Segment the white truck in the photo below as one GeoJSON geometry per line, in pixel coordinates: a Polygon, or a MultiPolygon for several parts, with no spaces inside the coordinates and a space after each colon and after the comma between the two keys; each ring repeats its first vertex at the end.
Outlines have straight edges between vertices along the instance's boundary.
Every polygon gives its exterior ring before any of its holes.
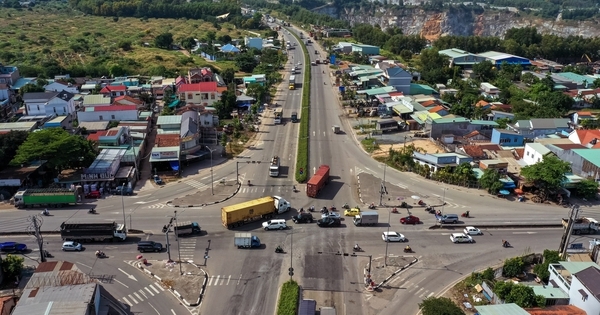
{"type": "Polygon", "coordinates": [[[234,240],[234,245],[238,247],[239,248],[257,248],[261,247],[261,243],[259,238],[256,236],[254,236],[250,233],[235,233],[234,240]]]}
{"type": "MultiPolygon", "coordinates": [[[[598,233],[599,225],[598,221],[592,218],[584,217],[576,219],[573,223],[573,234],[579,235],[580,234],[594,234],[598,233]]],[[[569,219],[562,218],[562,223],[565,229],[568,227],[569,219]]]]}
{"type": "Polygon", "coordinates": [[[354,225],[357,226],[377,225],[378,223],[378,219],[379,215],[378,212],[374,211],[364,211],[366,212],[362,212],[358,215],[356,215],[353,221],[354,225]]]}
{"type": "Polygon", "coordinates": [[[269,168],[269,175],[272,177],[278,177],[279,173],[280,165],[280,159],[278,156],[274,156],[271,161],[269,168]]]}

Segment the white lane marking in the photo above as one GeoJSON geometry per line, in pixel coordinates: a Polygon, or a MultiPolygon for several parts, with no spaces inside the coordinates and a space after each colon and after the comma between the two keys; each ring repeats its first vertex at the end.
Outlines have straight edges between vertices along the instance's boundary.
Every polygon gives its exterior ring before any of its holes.
{"type": "Polygon", "coordinates": [[[230,277],[228,277],[226,285],[229,285],[229,283],[231,279],[231,275],[228,276],[230,277]]]}
{"type": "Polygon", "coordinates": [[[171,309],[171,311],[173,315],[177,315],[173,309],[171,309]]]}
{"type": "Polygon", "coordinates": [[[427,296],[427,298],[431,297],[434,293],[435,292],[430,292],[427,296]]]}
{"type": "Polygon", "coordinates": [[[156,312],[158,315],[160,315],[160,313],[158,311],[152,304],[148,303],[156,312]]]}
{"type": "Polygon", "coordinates": [[[134,305],[132,303],[128,301],[126,297],[123,297],[124,302],[129,305],[132,306],[134,305]]]}
{"type": "Polygon", "coordinates": [[[512,232],[512,234],[529,234],[529,235],[533,234],[537,234],[537,232],[512,232]]]}
{"type": "Polygon", "coordinates": [[[143,288],[150,294],[152,295],[150,296],[154,296],[154,293],[150,291],[151,290],[147,287],[143,288]]]}
{"type": "Polygon", "coordinates": [[[115,281],[127,288],[130,288],[128,286],[116,279],[114,279],[115,281]]]}
{"type": "Polygon", "coordinates": [[[81,265],[90,269],[92,269],[92,267],[84,264],[80,262],[75,262],[79,265],[81,265]]]}
{"type": "Polygon", "coordinates": [[[127,296],[136,304],[138,304],[137,300],[132,296],[130,295],[127,296]]]}
{"type": "Polygon", "coordinates": [[[137,297],[140,301],[144,301],[143,300],[137,293],[138,292],[134,292],[133,295],[137,297]]]}
{"type": "Polygon", "coordinates": [[[207,285],[210,286],[214,278],[214,276],[212,277],[210,277],[207,285]]]}
{"type": "Polygon", "coordinates": [[[153,285],[150,285],[148,286],[158,294],[160,293],[156,288],[155,289],[153,285]]]}
{"type": "Polygon", "coordinates": [[[240,274],[240,276],[237,282],[237,285],[239,285],[242,278],[242,274],[240,274]]]}
{"type": "Polygon", "coordinates": [[[157,286],[161,291],[165,291],[165,290],[162,286],[158,285],[157,286]]]}

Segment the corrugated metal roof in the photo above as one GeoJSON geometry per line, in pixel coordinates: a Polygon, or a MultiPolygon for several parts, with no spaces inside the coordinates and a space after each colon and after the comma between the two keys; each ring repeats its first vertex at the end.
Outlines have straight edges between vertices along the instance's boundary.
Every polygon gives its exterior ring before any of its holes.
{"type": "Polygon", "coordinates": [[[178,115],[169,115],[167,116],[159,116],[157,121],[157,125],[161,126],[161,125],[180,124],[181,124],[182,118],[182,116],[178,115]]]}
{"type": "Polygon", "coordinates": [[[479,306],[474,306],[480,315],[529,315],[529,313],[515,303],[510,303],[506,304],[489,305],[479,306]]]}
{"type": "Polygon", "coordinates": [[[110,105],[111,103],[111,99],[110,97],[106,97],[103,95],[86,95],[85,97],[84,95],[83,105],[85,106],[98,105],[110,105]]]}
{"type": "Polygon", "coordinates": [[[573,149],[571,151],[580,156],[597,167],[600,167],[600,149],[573,149]]]}
{"type": "Polygon", "coordinates": [[[17,315],[46,314],[44,315],[85,315],[94,298],[94,293],[98,284],[92,283],[87,284],[73,285],[50,287],[46,287],[31,289],[25,289],[22,296],[12,314],[17,315]]]}
{"type": "Polygon", "coordinates": [[[536,295],[541,295],[545,297],[545,298],[556,299],[560,299],[564,298],[568,299],[569,297],[568,293],[564,292],[563,290],[558,287],[554,287],[550,285],[543,286],[541,285],[531,285],[529,286],[533,288],[535,296],[536,295]]]}

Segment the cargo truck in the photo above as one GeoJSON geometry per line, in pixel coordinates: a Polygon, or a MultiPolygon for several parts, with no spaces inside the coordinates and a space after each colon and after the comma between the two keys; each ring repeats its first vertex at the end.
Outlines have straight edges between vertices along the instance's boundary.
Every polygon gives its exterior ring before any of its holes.
{"type": "Polygon", "coordinates": [[[260,239],[256,236],[254,236],[250,233],[235,233],[234,240],[234,245],[238,247],[239,248],[260,248],[261,244],[260,239]]]}
{"type": "Polygon", "coordinates": [[[76,205],[78,200],[78,191],[69,189],[59,188],[47,188],[43,189],[29,189],[17,192],[14,197],[14,201],[15,207],[20,208],[35,207],[35,206],[52,208],[50,207],[61,207],[69,205],[76,205]]]}
{"type": "Polygon", "coordinates": [[[179,222],[173,225],[173,229],[175,234],[179,236],[181,236],[193,234],[199,234],[201,233],[201,229],[198,223],[196,222],[186,221],[182,221],[184,222],[179,222]]]}
{"type": "Polygon", "coordinates": [[[329,178],[329,173],[330,169],[328,165],[321,165],[319,168],[309,181],[308,181],[306,190],[308,198],[309,197],[315,198],[326,184],[329,178]]]}
{"type": "Polygon", "coordinates": [[[63,222],[60,227],[61,236],[63,241],[91,242],[94,241],[124,241],[127,237],[127,233],[125,225],[116,223],[116,222],[91,223],[75,223],[63,222]]]}
{"type": "Polygon", "coordinates": [[[378,212],[374,211],[365,211],[355,216],[353,222],[355,226],[363,226],[374,225],[378,224],[378,219],[379,215],[378,212]]]}
{"type": "Polygon", "coordinates": [[[295,90],[295,86],[296,84],[295,79],[296,79],[295,75],[291,75],[289,78],[289,90],[295,90]]]}
{"type": "Polygon", "coordinates": [[[290,203],[281,197],[277,196],[265,197],[240,203],[222,208],[222,222],[223,226],[229,229],[243,225],[257,220],[266,219],[271,219],[276,214],[280,214],[288,211],[291,207],[290,203]]]}
{"type": "MultiPolygon", "coordinates": [[[[595,219],[586,217],[576,219],[573,223],[573,234],[594,234],[598,233],[599,225],[595,219]]],[[[562,218],[562,223],[565,229],[568,227],[569,219],[562,218]]]]}
{"type": "Polygon", "coordinates": [[[272,177],[276,177],[279,175],[280,163],[280,159],[278,156],[274,156],[271,161],[269,168],[269,175],[272,177]]]}
{"type": "Polygon", "coordinates": [[[282,122],[283,112],[283,108],[276,108],[274,111],[274,124],[281,124],[282,122]]]}
{"type": "Polygon", "coordinates": [[[292,112],[291,115],[291,120],[294,124],[295,123],[298,121],[298,116],[297,112],[292,112]]]}

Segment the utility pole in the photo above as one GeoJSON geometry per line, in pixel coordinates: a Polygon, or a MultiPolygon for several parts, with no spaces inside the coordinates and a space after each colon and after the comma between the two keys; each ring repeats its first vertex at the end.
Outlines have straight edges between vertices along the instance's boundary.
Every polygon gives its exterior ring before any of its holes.
{"type": "Polygon", "coordinates": [[[41,224],[42,226],[43,220],[38,216],[33,215],[29,218],[32,224],[32,226],[30,226],[30,229],[33,228],[33,232],[35,237],[38,244],[40,255],[41,262],[46,262],[46,258],[44,254],[43,247],[43,237],[40,232],[41,224]]]}
{"type": "Polygon", "coordinates": [[[168,224],[164,226],[162,230],[166,237],[166,243],[168,258],[168,262],[172,262],[170,251],[169,235],[168,237],[168,235],[170,231],[170,228],[174,219],[172,216],[168,224]]]}
{"type": "Polygon", "coordinates": [[[388,193],[385,184],[386,172],[387,164],[384,164],[384,174],[383,179],[381,183],[380,192],[379,206],[383,206],[382,199],[383,201],[383,195],[388,193]]]}
{"type": "Polygon", "coordinates": [[[567,226],[564,231],[559,248],[559,253],[563,259],[566,257],[566,254],[568,246],[573,229],[573,227],[574,223],[578,216],[579,212],[579,206],[577,205],[573,205],[570,212],[569,216],[569,220],[567,226]]]}
{"type": "MultiPolygon", "coordinates": [[[[180,238],[176,232],[174,234],[176,238],[178,253],[178,259],[179,263],[180,275],[183,275],[182,268],[181,258],[180,253],[180,244],[179,240],[180,238]]],[[[174,231],[176,229],[178,225],[177,216],[177,210],[174,210],[174,218],[176,225],[175,223],[175,227],[174,231]]],[[[172,224],[171,225],[172,227],[172,224]]]]}

